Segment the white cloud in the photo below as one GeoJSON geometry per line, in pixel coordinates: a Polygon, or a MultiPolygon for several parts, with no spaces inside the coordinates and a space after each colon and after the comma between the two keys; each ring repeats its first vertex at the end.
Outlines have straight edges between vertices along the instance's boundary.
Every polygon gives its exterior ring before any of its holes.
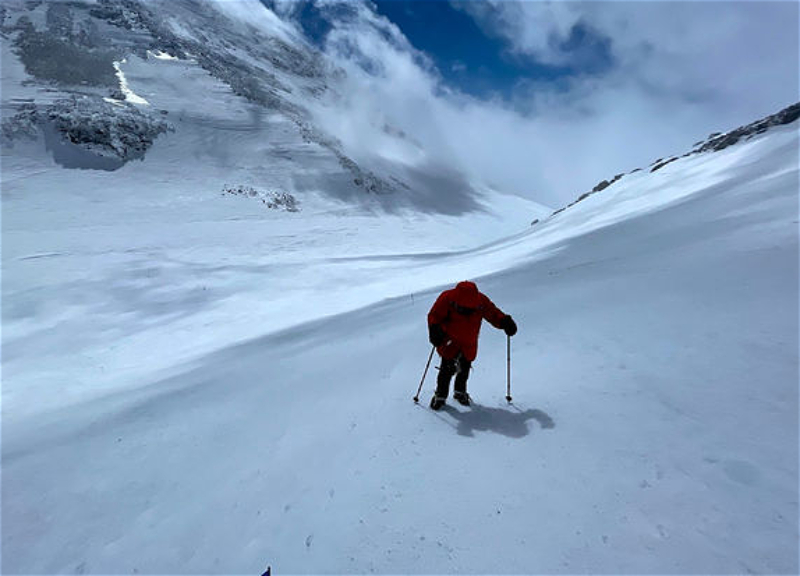
{"type": "Polygon", "coordinates": [[[338,96],[317,113],[327,129],[340,138],[354,156],[382,155],[409,162],[418,161],[423,153],[483,181],[554,206],[566,203],[602,179],[647,164],[658,157],[686,151],[693,142],[713,131],[729,129],[777,110],[798,100],[798,5],[794,3],[725,2],[626,2],[552,3],[499,1],[459,3],[489,33],[506,39],[512,52],[556,65],[578,64],[560,42],[578,21],[610,39],[615,66],[602,76],[580,75],[558,85],[532,81],[521,85],[510,101],[474,99],[445,86],[428,59],[413,48],[395,25],[372,11],[366,4],[350,4],[351,12],[329,35],[324,51],[348,73],[336,90],[338,96]],[[387,124],[411,136],[405,143],[386,135],[387,124]]]}
{"type": "Polygon", "coordinates": [[[262,30],[267,30],[271,33],[285,40],[291,41],[296,35],[296,30],[278,17],[275,13],[267,8],[258,0],[213,0],[215,9],[225,14],[231,22],[236,22],[244,26],[252,26],[262,30]]]}

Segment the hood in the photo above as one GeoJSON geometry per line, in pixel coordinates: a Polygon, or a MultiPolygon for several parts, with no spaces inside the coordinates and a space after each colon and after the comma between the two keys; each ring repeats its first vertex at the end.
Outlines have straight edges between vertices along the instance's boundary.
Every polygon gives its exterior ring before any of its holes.
{"type": "Polygon", "coordinates": [[[468,281],[462,281],[457,284],[455,288],[455,301],[461,306],[468,308],[477,308],[481,302],[480,293],[475,283],[468,281]]]}

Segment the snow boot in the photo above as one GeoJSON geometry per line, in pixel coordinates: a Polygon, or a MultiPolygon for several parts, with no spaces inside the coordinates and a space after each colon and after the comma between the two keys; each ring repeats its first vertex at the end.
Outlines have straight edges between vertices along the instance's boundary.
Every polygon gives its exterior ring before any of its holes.
{"type": "Polygon", "coordinates": [[[440,396],[434,395],[431,400],[430,405],[430,409],[437,411],[441,409],[445,404],[445,398],[440,396]]]}
{"type": "Polygon", "coordinates": [[[453,395],[454,400],[458,401],[461,405],[468,406],[471,404],[471,399],[469,395],[465,392],[456,391],[453,395]]]}

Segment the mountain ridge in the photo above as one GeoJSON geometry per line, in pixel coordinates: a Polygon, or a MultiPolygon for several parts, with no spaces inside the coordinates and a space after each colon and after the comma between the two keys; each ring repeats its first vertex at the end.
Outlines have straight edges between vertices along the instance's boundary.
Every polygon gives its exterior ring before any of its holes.
{"type": "MultiPolygon", "coordinates": [[[[679,159],[706,152],[718,152],[743,140],[746,141],[769,130],[774,127],[790,124],[800,118],[800,101],[784,108],[779,111],[725,133],[712,133],[704,140],[695,143],[690,151],[678,156],[662,157],[652,162],[649,166],[649,171],[654,172],[679,159]]],[[[643,168],[637,168],[626,173],[619,173],[607,180],[602,180],[589,191],[578,196],[576,200],[553,212],[550,216],[555,216],[591,196],[606,189],[623,178],[627,174],[632,174],[643,170],[643,168]]]]}

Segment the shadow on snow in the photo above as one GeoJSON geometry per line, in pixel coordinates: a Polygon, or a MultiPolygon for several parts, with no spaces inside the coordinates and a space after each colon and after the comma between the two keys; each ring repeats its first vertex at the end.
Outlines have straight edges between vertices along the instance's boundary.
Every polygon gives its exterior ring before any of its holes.
{"type": "Polygon", "coordinates": [[[449,405],[445,405],[442,410],[457,421],[454,427],[459,435],[470,437],[474,436],[474,431],[482,431],[498,433],[513,438],[521,438],[528,435],[530,431],[528,424],[528,420],[536,420],[542,429],[551,429],[555,427],[555,421],[545,412],[538,409],[530,409],[524,410],[512,405],[512,409],[500,408],[492,408],[473,403],[469,409],[461,411],[449,405]]]}

